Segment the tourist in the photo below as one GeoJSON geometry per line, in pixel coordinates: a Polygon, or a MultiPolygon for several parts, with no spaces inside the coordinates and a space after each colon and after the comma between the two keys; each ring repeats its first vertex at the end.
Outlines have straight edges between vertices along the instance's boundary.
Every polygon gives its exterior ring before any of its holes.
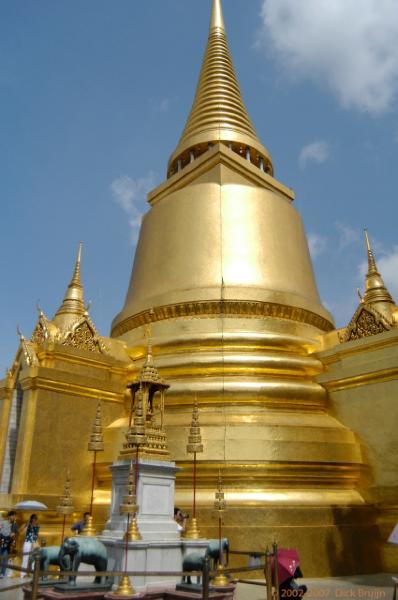
{"type": "Polygon", "coordinates": [[[10,511],[7,516],[9,519],[0,521],[0,555],[1,561],[0,578],[4,578],[6,575],[7,563],[10,552],[15,542],[18,529],[16,522],[16,511],[10,511]]]}
{"type": "Polygon", "coordinates": [[[181,510],[181,509],[176,507],[174,510],[174,519],[176,522],[178,526],[178,530],[180,533],[184,533],[186,531],[188,515],[183,514],[181,510]]]}
{"type": "Polygon", "coordinates": [[[22,552],[23,552],[22,563],[22,568],[27,568],[28,566],[30,555],[32,553],[33,549],[39,546],[38,539],[39,531],[38,518],[36,514],[32,514],[29,520],[29,522],[22,527],[22,533],[25,535],[24,540],[22,552]]]}
{"type": "Polygon", "coordinates": [[[90,512],[85,512],[83,516],[83,519],[73,524],[71,528],[72,531],[77,533],[78,535],[82,533],[86,526],[88,521],[88,519],[90,516],[90,512]]]}

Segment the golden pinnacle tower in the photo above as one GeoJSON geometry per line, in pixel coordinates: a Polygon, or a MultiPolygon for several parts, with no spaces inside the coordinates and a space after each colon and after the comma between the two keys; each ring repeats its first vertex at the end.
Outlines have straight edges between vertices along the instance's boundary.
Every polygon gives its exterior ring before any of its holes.
{"type": "Polygon", "coordinates": [[[373,251],[370,242],[367,230],[365,230],[365,239],[368,263],[368,268],[365,283],[365,292],[362,298],[359,292],[360,298],[360,304],[357,309],[344,333],[340,336],[342,341],[350,341],[367,337],[384,332],[396,327],[398,319],[398,309],[389,292],[386,287],[382,277],[378,271],[373,251]]]}
{"type": "Polygon", "coordinates": [[[272,174],[273,170],[271,159],[267,150],[260,142],[248,114],[243,101],[234,69],[227,41],[222,11],[221,1],[213,2],[208,43],[191,112],[189,116],[178,146],[170,158],[168,172],[169,176],[181,169],[200,155],[208,150],[209,144],[222,142],[239,154],[243,155],[263,170],[272,174]]]}
{"type": "Polygon", "coordinates": [[[233,536],[241,523],[250,548],[264,542],[270,532],[283,544],[295,543],[301,526],[311,523],[306,543],[339,535],[334,524],[340,509],[344,515],[365,502],[358,487],[363,470],[362,452],[354,434],[328,413],[326,390],[315,380],[324,368],[312,351],[322,335],[334,329],[333,319],[320,302],[303,225],[293,205],[294,193],[273,177],[271,156],[259,141],[244,106],[228,46],[220,0],[213,0],[209,37],[193,106],[179,144],[169,160],[167,180],[148,195],[150,209],[143,219],[125,306],[113,322],[112,335],[127,343],[132,358],[143,359],[143,326],[151,321],[157,366],[170,385],[166,405],[166,427],[171,455],[185,469],[178,480],[176,505],[190,506],[190,472],[185,453],[185,429],[194,396],[198,397],[205,450],[198,464],[198,505],[203,531],[211,522],[212,494],[221,466],[228,491],[230,511],[226,535],[233,536]]]}
{"type": "Polygon", "coordinates": [[[70,323],[73,323],[77,318],[82,317],[85,313],[85,309],[83,297],[83,287],[81,283],[81,263],[82,243],[80,243],[77,257],[72,278],[66,291],[64,299],[60,307],[56,313],[53,321],[59,328],[66,329],[70,323]]]}

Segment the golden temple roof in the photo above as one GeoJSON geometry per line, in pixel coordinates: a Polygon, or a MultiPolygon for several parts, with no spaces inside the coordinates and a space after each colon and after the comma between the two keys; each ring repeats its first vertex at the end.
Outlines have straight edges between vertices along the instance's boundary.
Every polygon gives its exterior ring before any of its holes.
{"type": "Polygon", "coordinates": [[[371,246],[367,230],[365,230],[365,239],[368,261],[368,267],[365,284],[365,292],[358,307],[344,333],[341,337],[342,342],[350,341],[373,335],[387,331],[397,326],[398,313],[398,309],[387,288],[377,268],[373,250],[371,246]]]}
{"type": "Polygon", "coordinates": [[[213,0],[209,36],[195,97],[192,108],[180,140],[176,149],[169,160],[168,175],[170,176],[207,150],[210,144],[217,142],[224,142],[234,151],[250,159],[252,163],[262,168],[272,175],[273,169],[271,158],[269,153],[259,140],[243,101],[228,45],[224,23],[221,0],[213,0]]]}
{"type": "Polygon", "coordinates": [[[60,329],[65,329],[69,327],[72,321],[74,322],[85,315],[86,311],[83,298],[83,287],[81,283],[81,263],[82,243],[80,243],[76,261],[72,278],[67,289],[62,303],[55,315],[53,321],[60,329]]]}

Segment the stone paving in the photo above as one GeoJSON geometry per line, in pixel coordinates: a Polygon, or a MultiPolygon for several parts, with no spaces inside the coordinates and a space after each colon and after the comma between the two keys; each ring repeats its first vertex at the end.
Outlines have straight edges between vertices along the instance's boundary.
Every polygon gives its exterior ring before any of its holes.
{"type": "MultiPolygon", "coordinates": [[[[393,596],[393,583],[391,574],[377,574],[375,575],[356,576],[324,579],[302,579],[299,583],[305,583],[309,588],[304,600],[392,600],[393,596]]],[[[239,584],[236,593],[236,600],[266,600],[266,588],[252,585],[239,584]]],[[[4,589],[8,587],[22,582],[22,579],[11,578],[0,579],[0,600],[22,600],[22,593],[19,589],[14,590],[4,589]]],[[[289,597],[287,595],[283,600],[295,600],[294,596],[289,597]]]]}
{"type": "MultiPolygon", "coordinates": [[[[298,580],[300,584],[303,583],[308,586],[308,591],[304,597],[305,600],[387,600],[392,600],[394,588],[391,574],[376,574],[374,575],[355,576],[323,579],[307,579],[305,578],[298,580]]],[[[237,589],[236,600],[264,600],[266,596],[265,588],[254,586],[240,584],[237,589]]],[[[295,600],[295,595],[286,596],[280,600],[295,600]]]]}

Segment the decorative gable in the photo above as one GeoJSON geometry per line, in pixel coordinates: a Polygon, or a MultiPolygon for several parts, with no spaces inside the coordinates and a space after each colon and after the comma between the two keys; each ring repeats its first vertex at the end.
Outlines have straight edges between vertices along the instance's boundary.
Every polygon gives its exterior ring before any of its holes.
{"type": "Polygon", "coordinates": [[[63,345],[70,346],[87,351],[103,353],[105,349],[95,329],[88,316],[86,316],[77,322],[66,336],[63,342],[63,345]]]}
{"type": "Polygon", "coordinates": [[[393,324],[389,323],[378,311],[369,305],[360,305],[354,315],[344,334],[341,337],[341,342],[346,342],[363,338],[379,334],[389,330],[393,327],[393,324]]]}
{"type": "Polygon", "coordinates": [[[58,339],[59,335],[59,331],[56,325],[52,321],[47,318],[43,312],[39,308],[39,318],[37,323],[33,331],[31,338],[31,342],[39,346],[42,346],[46,342],[50,340],[54,341],[58,339]]]}

